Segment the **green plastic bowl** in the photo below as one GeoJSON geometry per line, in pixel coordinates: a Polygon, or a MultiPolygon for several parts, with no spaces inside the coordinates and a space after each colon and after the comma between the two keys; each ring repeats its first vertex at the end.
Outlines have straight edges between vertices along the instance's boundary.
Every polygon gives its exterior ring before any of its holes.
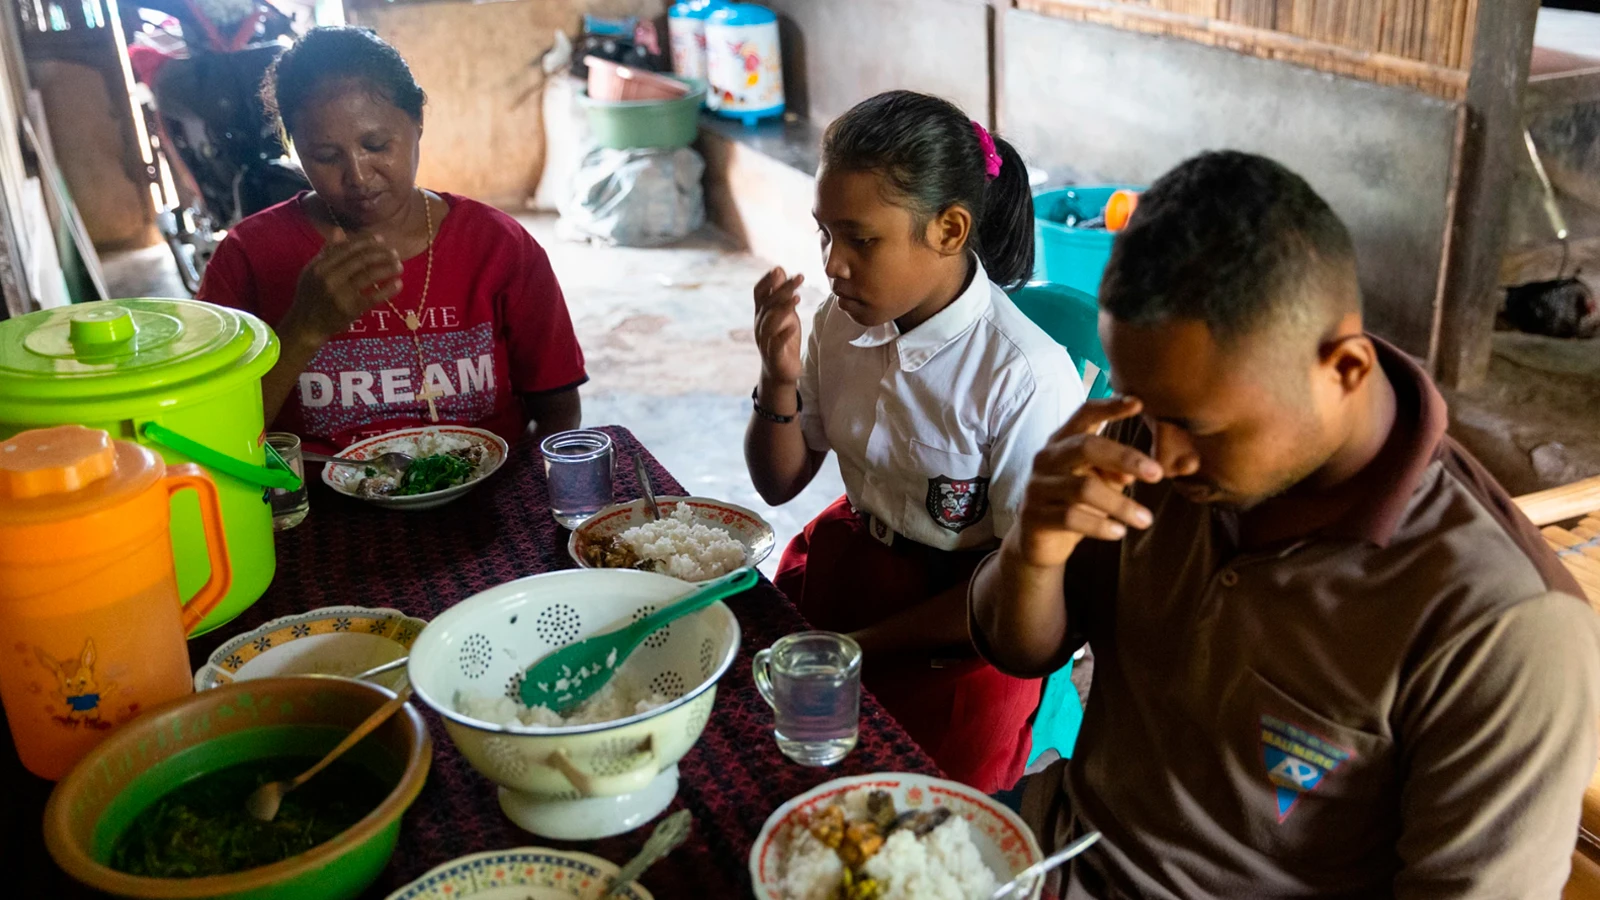
{"type": "Polygon", "coordinates": [[[677,149],[691,145],[697,137],[699,112],[704,103],[706,90],[703,85],[690,81],[691,92],[677,100],[605,102],[590,99],[585,88],[579,90],[579,102],[585,108],[593,140],[600,146],[609,149],[677,149]]]}
{"type": "Polygon", "coordinates": [[[280,862],[227,875],[188,879],[139,877],[120,872],[105,865],[116,842],[138,815],[183,783],[239,763],[282,756],[321,756],[394,694],[373,684],[332,677],[307,676],[237,682],[163,704],[118,729],[85,757],[55,788],[46,807],[44,833],[49,852],[66,873],[92,888],[121,897],[334,900],[355,898],[378,877],[394,852],[402,815],[422,789],[431,760],[431,740],[421,714],[409,704],[345,756],[394,786],[383,802],[362,820],[327,843],[280,862]]]}

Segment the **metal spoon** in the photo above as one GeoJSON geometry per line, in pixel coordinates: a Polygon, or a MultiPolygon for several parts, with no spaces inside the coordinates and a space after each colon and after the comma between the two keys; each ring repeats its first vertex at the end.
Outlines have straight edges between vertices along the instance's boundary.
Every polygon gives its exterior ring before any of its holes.
{"type": "Polygon", "coordinates": [[[399,710],[411,697],[412,692],[409,683],[397,696],[383,704],[363,721],[331,751],[309,769],[289,781],[264,783],[250,795],[246,802],[247,811],[253,818],[265,822],[273,821],[286,794],[301,786],[379,727],[399,710]]]}
{"type": "Polygon", "coordinates": [[[641,455],[634,455],[633,460],[636,476],[639,482],[646,503],[646,507],[653,521],[657,521],[662,518],[660,509],[655,496],[649,475],[641,455]]]}
{"type": "Polygon", "coordinates": [[[1001,886],[990,896],[989,900],[997,900],[1014,895],[1032,884],[1034,880],[1063,864],[1086,850],[1100,839],[1101,835],[1098,831],[1092,831],[1073,842],[1057,853],[1025,869],[1009,882],[1001,886]]]}
{"type": "Polygon", "coordinates": [[[360,460],[329,456],[302,450],[302,458],[308,461],[334,465],[368,468],[373,468],[397,476],[403,475],[414,461],[412,456],[399,452],[386,452],[365,460],[360,460]]]}
{"type": "Polygon", "coordinates": [[[365,680],[397,670],[406,666],[408,662],[408,656],[403,656],[397,659],[365,671],[351,677],[356,680],[365,680]]]}
{"type": "Polygon", "coordinates": [[[662,820],[637,856],[624,865],[609,887],[601,894],[601,898],[619,895],[624,888],[636,881],[645,870],[685,842],[692,831],[692,816],[688,810],[681,810],[662,820]]]}

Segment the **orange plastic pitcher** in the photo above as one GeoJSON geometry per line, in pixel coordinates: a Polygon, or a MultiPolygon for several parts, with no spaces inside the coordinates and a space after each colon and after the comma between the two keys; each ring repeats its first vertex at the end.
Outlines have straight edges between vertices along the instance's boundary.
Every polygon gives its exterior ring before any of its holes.
{"type": "Polygon", "coordinates": [[[73,425],[24,432],[0,445],[0,696],[21,761],[34,774],[57,781],[112,728],[138,715],[139,711],[193,691],[185,636],[228,592],[232,580],[215,485],[197,465],[166,466],[158,456],[135,443],[111,440],[106,432],[73,425]],[[185,607],[177,590],[169,531],[170,495],[191,488],[199,495],[211,568],[210,580],[185,607]]]}

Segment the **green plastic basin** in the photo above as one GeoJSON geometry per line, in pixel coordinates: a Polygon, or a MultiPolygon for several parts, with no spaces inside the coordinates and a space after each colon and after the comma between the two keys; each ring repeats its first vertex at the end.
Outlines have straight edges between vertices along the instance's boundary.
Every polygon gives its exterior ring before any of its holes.
{"type": "Polygon", "coordinates": [[[593,140],[600,146],[609,149],[677,149],[691,145],[698,135],[698,117],[706,95],[705,86],[690,82],[692,89],[688,95],[677,100],[605,102],[589,99],[586,89],[580,89],[579,102],[585,108],[593,140]]]}
{"type": "Polygon", "coordinates": [[[256,759],[321,756],[394,694],[376,685],[341,678],[310,676],[237,682],[164,704],[121,727],[86,756],[56,787],[45,810],[44,834],[51,857],[71,876],[94,889],[116,896],[142,898],[225,898],[231,900],[352,900],[377,879],[393,855],[403,814],[422,789],[431,761],[431,739],[419,711],[408,705],[342,758],[363,766],[392,787],[386,798],[366,817],[330,841],[281,862],[232,874],[191,879],[138,877],[105,866],[118,839],[141,813],[180,785],[203,775],[256,759]]]}

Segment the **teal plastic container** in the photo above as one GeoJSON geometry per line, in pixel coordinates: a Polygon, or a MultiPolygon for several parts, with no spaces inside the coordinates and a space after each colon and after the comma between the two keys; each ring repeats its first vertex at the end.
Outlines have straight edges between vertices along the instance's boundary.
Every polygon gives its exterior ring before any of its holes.
{"type": "Polygon", "coordinates": [[[1129,185],[1077,186],[1045,191],[1035,195],[1035,281],[1066,286],[1097,297],[1104,270],[1109,261],[1115,234],[1106,230],[1071,227],[1065,224],[1071,215],[1083,220],[1101,215],[1111,195],[1121,189],[1143,190],[1129,185]]]}
{"type": "Polygon", "coordinates": [[[697,137],[699,113],[707,95],[705,85],[689,81],[693,89],[685,97],[673,100],[607,102],[592,100],[584,88],[579,91],[579,101],[586,112],[593,140],[598,146],[610,149],[677,149],[691,145],[697,137]]]}

